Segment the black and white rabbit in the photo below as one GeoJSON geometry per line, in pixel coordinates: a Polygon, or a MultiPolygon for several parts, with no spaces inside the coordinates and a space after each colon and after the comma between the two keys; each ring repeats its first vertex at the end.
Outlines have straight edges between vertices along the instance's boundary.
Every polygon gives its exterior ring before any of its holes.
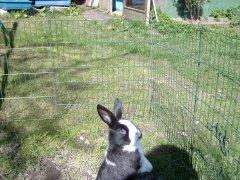
{"type": "Polygon", "coordinates": [[[132,123],[128,120],[122,119],[122,102],[118,99],[116,99],[114,105],[114,113],[109,110],[103,106],[98,103],[97,108],[98,113],[101,118],[109,127],[109,143],[104,160],[100,168],[96,180],[119,180],[134,179],[138,174],[151,172],[153,168],[151,164],[144,155],[144,152],[141,145],[139,141],[141,139],[142,135],[141,131],[132,123]]]}

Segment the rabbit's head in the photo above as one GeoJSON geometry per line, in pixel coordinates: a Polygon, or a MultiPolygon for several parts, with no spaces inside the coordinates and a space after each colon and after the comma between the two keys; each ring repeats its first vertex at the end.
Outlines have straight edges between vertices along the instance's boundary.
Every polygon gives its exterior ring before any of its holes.
{"type": "Polygon", "coordinates": [[[119,147],[123,149],[123,151],[127,151],[131,152],[136,150],[137,148],[138,142],[142,135],[141,131],[132,123],[128,120],[122,119],[122,102],[118,99],[116,99],[114,105],[114,112],[112,112],[103,106],[99,104],[97,105],[97,109],[98,113],[101,118],[109,127],[109,143],[110,145],[119,147]]]}

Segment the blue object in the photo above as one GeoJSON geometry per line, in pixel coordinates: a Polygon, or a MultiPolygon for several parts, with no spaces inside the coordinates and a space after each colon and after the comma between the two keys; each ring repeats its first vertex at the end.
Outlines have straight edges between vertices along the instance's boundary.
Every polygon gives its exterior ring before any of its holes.
{"type": "Polygon", "coordinates": [[[35,5],[33,5],[37,7],[46,6],[70,6],[71,2],[71,0],[35,0],[35,5]]]}
{"type": "Polygon", "coordinates": [[[9,10],[26,10],[31,8],[32,6],[31,4],[32,2],[28,0],[0,0],[0,9],[9,10]]]}
{"type": "Polygon", "coordinates": [[[114,0],[114,7],[115,5],[114,10],[121,11],[123,10],[123,0],[114,0]]]}

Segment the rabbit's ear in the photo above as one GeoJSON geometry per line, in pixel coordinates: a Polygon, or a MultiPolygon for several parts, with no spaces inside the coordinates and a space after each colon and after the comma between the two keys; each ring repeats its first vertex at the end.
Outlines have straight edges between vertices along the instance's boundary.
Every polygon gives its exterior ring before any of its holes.
{"type": "Polygon", "coordinates": [[[99,104],[97,106],[97,110],[99,115],[104,122],[110,126],[116,122],[117,120],[116,116],[109,110],[103,106],[99,104]]]}
{"type": "Polygon", "coordinates": [[[122,106],[122,102],[117,98],[116,97],[114,104],[114,111],[115,115],[117,118],[117,120],[120,120],[122,117],[122,111],[123,107],[122,106]]]}

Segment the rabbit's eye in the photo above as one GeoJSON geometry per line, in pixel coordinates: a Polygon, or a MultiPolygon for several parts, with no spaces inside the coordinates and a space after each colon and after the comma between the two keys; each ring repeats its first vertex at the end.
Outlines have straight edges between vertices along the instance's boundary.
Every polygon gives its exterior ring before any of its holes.
{"type": "Polygon", "coordinates": [[[120,131],[121,134],[125,135],[126,134],[126,130],[122,129],[120,131]]]}

